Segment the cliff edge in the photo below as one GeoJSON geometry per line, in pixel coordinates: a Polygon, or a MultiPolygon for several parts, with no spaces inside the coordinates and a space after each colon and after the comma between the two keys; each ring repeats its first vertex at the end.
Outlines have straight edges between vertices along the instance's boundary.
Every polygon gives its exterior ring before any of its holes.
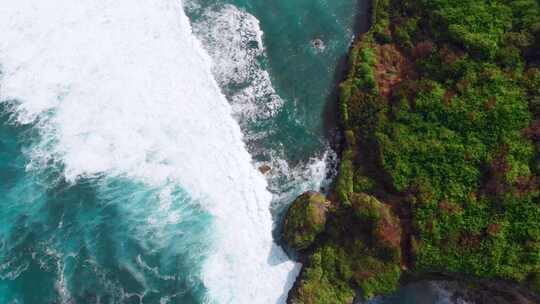
{"type": "MultiPolygon", "coordinates": [[[[300,237],[304,268],[288,298],[288,303],[352,303],[354,298],[367,298],[395,291],[404,277],[419,277],[435,274],[520,285],[531,291],[522,301],[538,302],[536,293],[540,292],[540,193],[539,189],[540,155],[540,2],[536,0],[505,1],[501,0],[419,0],[415,1],[375,0],[372,6],[372,28],[360,37],[350,51],[348,75],[340,87],[341,120],[344,140],[339,173],[324,210],[324,227],[316,226],[316,236],[308,235],[309,243],[300,237]]],[[[297,209],[303,207],[295,203],[292,208],[297,209]]]]}

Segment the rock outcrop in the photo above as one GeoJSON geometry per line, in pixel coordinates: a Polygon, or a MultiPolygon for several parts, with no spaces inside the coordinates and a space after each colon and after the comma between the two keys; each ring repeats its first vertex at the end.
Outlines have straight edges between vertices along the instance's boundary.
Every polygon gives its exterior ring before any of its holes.
{"type": "MultiPolygon", "coordinates": [[[[382,203],[374,197],[363,193],[351,194],[351,205],[335,210],[331,215],[332,220],[327,222],[324,231],[317,232],[321,235],[321,241],[311,245],[310,249],[313,253],[306,257],[302,272],[295,286],[289,295],[289,303],[296,304],[353,303],[356,291],[360,291],[364,298],[370,298],[377,294],[391,292],[397,288],[401,272],[400,265],[401,249],[400,251],[401,235],[399,220],[387,205],[382,203]]],[[[307,206],[307,196],[303,195],[294,203],[298,206],[307,206]]],[[[300,229],[296,234],[303,235],[304,230],[300,229]]],[[[290,212],[287,216],[296,216],[290,212]]],[[[286,221],[292,220],[288,217],[286,221]]]]}
{"type": "Polygon", "coordinates": [[[283,230],[283,239],[289,247],[299,251],[304,250],[311,246],[314,242],[317,236],[324,230],[327,219],[327,214],[330,203],[323,194],[316,192],[306,192],[294,201],[288,211],[285,220],[283,230]]]}

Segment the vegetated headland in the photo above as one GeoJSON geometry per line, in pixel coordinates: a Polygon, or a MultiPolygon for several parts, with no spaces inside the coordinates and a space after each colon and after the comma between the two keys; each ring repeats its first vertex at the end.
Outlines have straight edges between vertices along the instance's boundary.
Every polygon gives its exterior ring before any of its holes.
{"type": "Polygon", "coordinates": [[[338,176],[328,196],[313,192],[302,195],[291,206],[284,221],[283,238],[286,245],[298,252],[304,267],[288,299],[288,303],[352,303],[355,298],[369,299],[374,296],[394,292],[404,281],[438,277],[459,279],[472,289],[493,291],[493,303],[537,303],[540,282],[540,0],[372,0],[370,29],[359,37],[350,50],[347,75],[340,86],[340,119],[343,138],[338,176]]]}

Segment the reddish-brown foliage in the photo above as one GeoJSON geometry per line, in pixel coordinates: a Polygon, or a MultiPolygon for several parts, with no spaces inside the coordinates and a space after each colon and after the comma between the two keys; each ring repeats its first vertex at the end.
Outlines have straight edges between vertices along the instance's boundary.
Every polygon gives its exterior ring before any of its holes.
{"type": "Polygon", "coordinates": [[[502,225],[497,223],[493,223],[489,225],[486,230],[487,234],[491,236],[497,236],[502,230],[502,225]]]}
{"type": "Polygon", "coordinates": [[[450,49],[447,45],[443,46],[439,52],[440,56],[442,57],[443,61],[446,65],[451,65],[455,63],[462,55],[458,54],[450,49]]]}
{"type": "Polygon", "coordinates": [[[388,97],[392,91],[393,88],[402,81],[402,67],[404,66],[405,60],[403,56],[395,46],[391,44],[385,45],[377,45],[375,48],[378,60],[375,66],[377,83],[378,83],[379,91],[382,96],[388,97]]]}
{"type": "Polygon", "coordinates": [[[536,142],[536,141],[540,141],[540,121],[538,120],[534,120],[529,126],[522,130],[522,135],[536,142]]]}
{"type": "Polygon", "coordinates": [[[493,96],[486,102],[485,106],[485,110],[489,112],[490,111],[491,111],[495,108],[497,101],[497,100],[496,96],[493,96]]]}
{"type": "Polygon", "coordinates": [[[394,222],[389,219],[382,219],[377,226],[375,233],[377,238],[380,242],[384,244],[388,244],[394,247],[399,247],[401,240],[401,228],[399,224],[394,222]]]}
{"type": "Polygon", "coordinates": [[[468,89],[470,85],[470,81],[466,79],[461,79],[457,84],[457,89],[461,92],[466,92],[468,89]]]}
{"type": "Polygon", "coordinates": [[[439,202],[438,206],[440,211],[443,213],[448,214],[455,214],[463,211],[462,207],[457,204],[449,202],[450,201],[444,200],[440,202],[439,202]]]}
{"type": "Polygon", "coordinates": [[[433,42],[429,41],[425,41],[418,43],[414,48],[412,52],[415,59],[422,59],[427,57],[431,55],[435,50],[435,45],[433,42]]]}
{"type": "Polygon", "coordinates": [[[470,234],[472,233],[464,232],[466,233],[462,233],[459,239],[459,245],[465,248],[474,249],[479,247],[482,239],[480,235],[470,234]]]}
{"type": "Polygon", "coordinates": [[[533,192],[537,190],[538,186],[537,180],[535,176],[520,176],[514,184],[515,195],[518,197],[524,197],[533,192]]]}
{"type": "Polygon", "coordinates": [[[446,104],[450,104],[453,98],[456,94],[457,93],[451,90],[447,90],[444,95],[443,99],[446,104]]]}

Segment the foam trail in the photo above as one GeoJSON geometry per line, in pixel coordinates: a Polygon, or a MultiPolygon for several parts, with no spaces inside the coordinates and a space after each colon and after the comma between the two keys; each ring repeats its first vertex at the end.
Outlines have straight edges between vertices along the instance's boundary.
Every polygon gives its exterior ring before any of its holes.
{"type": "Polygon", "coordinates": [[[212,70],[218,83],[232,105],[233,115],[239,122],[250,151],[256,159],[263,160],[256,166],[269,165],[272,169],[267,176],[270,191],[274,194],[272,210],[274,215],[281,213],[299,194],[308,190],[325,190],[336,173],[334,168],[337,156],[327,143],[321,143],[324,151],[304,162],[292,165],[286,159],[283,146],[279,145],[268,147],[264,143],[273,141],[272,137],[280,124],[278,114],[283,110],[284,102],[274,89],[270,75],[263,64],[268,61],[263,41],[264,34],[258,19],[244,10],[228,4],[201,5],[200,0],[188,0],[185,4],[186,10],[196,20],[193,25],[194,33],[200,40],[203,46],[215,63],[212,70]]]}
{"type": "Polygon", "coordinates": [[[231,115],[231,109],[212,76],[210,61],[193,35],[181,2],[173,0],[4,0],[0,9],[0,60],[2,75],[0,90],[0,101],[18,100],[17,110],[19,123],[39,122],[43,139],[33,152],[33,166],[43,166],[53,159],[63,164],[66,179],[74,181],[81,177],[101,175],[123,176],[158,187],[174,183],[186,188],[190,195],[204,204],[216,218],[216,245],[204,267],[203,279],[209,290],[211,303],[277,303],[292,283],[287,279],[295,266],[272,241],[271,232],[272,224],[269,208],[271,197],[265,180],[253,166],[242,141],[242,133],[231,115]]]}
{"type": "Polygon", "coordinates": [[[274,215],[283,214],[292,201],[301,194],[307,191],[319,191],[326,192],[337,173],[336,166],[337,155],[330,147],[326,147],[325,151],[321,155],[310,158],[307,162],[302,162],[292,166],[281,157],[282,151],[277,151],[272,153],[271,162],[260,163],[259,165],[268,164],[272,169],[268,177],[269,181],[269,185],[268,189],[274,194],[274,198],[271,209],[274,215]]]}
{"type": "Polygon", "coordinates": [[[252,15],[229,4],[219,7],[207,7],[194,25],[194,32],[201,41],[205,49],[209,54],[214,62],[213,71],[217,81],[222,89],[226,94],[232,106],[234,115],[246,132],[246,124],[250,122],[265,120],[275,117],[283,105],[283,101],[273,88],[269,73],[262,66],[260,61],[266,57],[263,41],[263,34],[258,20],[252,15]]]}

